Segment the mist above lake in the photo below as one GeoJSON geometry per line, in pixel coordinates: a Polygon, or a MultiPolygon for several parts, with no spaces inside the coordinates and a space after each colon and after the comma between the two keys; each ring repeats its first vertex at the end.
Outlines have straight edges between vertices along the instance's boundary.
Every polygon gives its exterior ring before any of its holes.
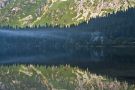
{"type": "Polygon", "coordinates": [[[133,9],[130,10],[126,12],[119,12],[119,13],[115,15],[111,15],[107,17],[102,18],[92,19],[88,24],[84,23],[83,23],[78,26],[73,26],[69,28],[63,28],[55,27],[53,28],[51,27],[31,29],[25,28],[27,29],[17,29],[15,30],[7,28],[1,28],[0,31],[0,64],[2,65],[17,64],[28,64],[51,65],[58,65],[69,64],[73,66],[77,66],[81,68],[87,68],[91,71],[98,74],[109,75],[107,76],[117,77],[123,80],[128,80],[132,82],[134,82],[135,76],[135,47],[134,49],[135,41],[135,28],[134,24],[135,20],[135,10],[133,9]]]}

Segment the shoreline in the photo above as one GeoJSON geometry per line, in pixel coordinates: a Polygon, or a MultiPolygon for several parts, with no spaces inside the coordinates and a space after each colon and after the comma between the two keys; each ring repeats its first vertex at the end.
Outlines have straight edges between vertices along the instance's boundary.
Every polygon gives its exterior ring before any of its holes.
{"type": "Polygon", "coordinates": [[[61,66],[63,65],[56,67],[58,66],[45,67],[47,66],[42,66],[36,65],[38,66],[31,65],[25,66],[27,65],[13,65],[11,66],[0,66],[0,73],[0,89],[5,90],[6,88],[6,90],[10,88],[10,90],[20,90],[23,88],[25,88],[25,90],[64,90],[86,90],[88,89],[93,90],[97,89],[104,90],[108,90],[112,89],[117,90],[115,89],[122,90],[131,90],[135,89],[135,86],[133,85],[129,85],[128,83],[124,82],[120,82],[115,79],[116,80],[109,79],[103,76],[98,75],[88,72],[90,71],[80,69],[76,67],[70,67],[69,65],[61,66]]]}

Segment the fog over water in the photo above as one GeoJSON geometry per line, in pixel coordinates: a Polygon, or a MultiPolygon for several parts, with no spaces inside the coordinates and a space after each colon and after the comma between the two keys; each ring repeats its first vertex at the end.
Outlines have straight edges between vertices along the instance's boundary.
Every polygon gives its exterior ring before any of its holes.
{"type": "Polygon", "coordinates": [[[121,80],[126,80],[130,82],[135,82],[135,28],[134,24],[135,20],[135,10],[133,9],[130,10],[126,12],[119,12],[119,13],[115,15],[111,15],[105,18],[99,18],[91,20],[88,24],[84,23],[79,25],[80,26],[74,26],[70,28],[63,28],[61,29],[57,27],[53,28],[49,28],[23,29],[24,30],[20,29],[15,30],[6,28],[1,28],[0,31],[0,64],[2,65],[17,64],[31,64],[50,65],[54,65],[69,64],[73,66],[77,66],[84,69],[88,68],[90,71],[98,74],[107,75],[111,77],[116,77],[120,79],[121,80]]]}

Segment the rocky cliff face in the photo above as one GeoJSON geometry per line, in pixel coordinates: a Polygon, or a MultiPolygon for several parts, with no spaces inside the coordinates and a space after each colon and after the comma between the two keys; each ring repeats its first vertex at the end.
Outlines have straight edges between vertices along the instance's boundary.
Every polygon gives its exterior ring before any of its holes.
{"type": "Polygon", "coordinates": [[[128,8],[135,7],[135,1],[133,0],[1,0],[0,3],[0,25],[3,26],[9,25],[15,27],[17,26],[22,27],[28,26],[32,27],[40,25],[41,26],[49,25],[56,26],[54,25],[67,26],[67,27],[70,26],[72,24],[78,25],[80,23],[85,21],[89,21],[92,18],[100,17],[105,16],[110,13],[115,13],[121,10],[127,10],[128,8]]]}
{"type": "Polygon", "coordinates": [[[76,8],[75,11],[77,12],[77,16],[75,18],[78,20],[76,21],[85,20],[89,20],[90,18],[94,18],[98,16],[105,16],[109,13],[113,13],[113,12],[117,13],[115,12],[122,10],[126,10],[130,7],[134,7],[134,3],[133,5],[134,2],[130,0],[79,0],[81,1],[76,0],[75,3],[76,4],[74,8],[76,8]]]}

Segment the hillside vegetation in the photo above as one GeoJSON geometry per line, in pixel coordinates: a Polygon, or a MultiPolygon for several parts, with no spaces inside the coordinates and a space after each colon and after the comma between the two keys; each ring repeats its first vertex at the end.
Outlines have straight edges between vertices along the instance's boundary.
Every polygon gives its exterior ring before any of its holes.
{"type": "Polygon", "coordinates": [[[28,66],[22,65],[18,66],[1,66],[0,69],[0,90],[134,90],[135,88],[135,86],[133,85],[129,85],[128,83],[124,82],[120,82],[116,80],[114,80],[108,79],[102,76],[98,76],[87,71],[84,71],[78,68],[74,67],[74,68],[67,65],[65,66],[53,67],[55,66],[50,67],[40,66],[36,66],[30,65],[28,66]]]}
{"type": "Polygon", "coordinates": [[[3,26],[8,26],[17,27],[15,26],[22,27],[30,26],[28,27],[43,26],[49,25],[54,26],[58,25],[61,26],[65,26],[67,27],[73,24],[76,25],[77,25],[82,22],[86,21],[86,22],[93,18],[105,16],[110,13],[115,13],[122,10],[124,11],[128,9],[128,8],[135,7],[135,0],[1,0],[0,3],[0,25],[3,26]]]}

